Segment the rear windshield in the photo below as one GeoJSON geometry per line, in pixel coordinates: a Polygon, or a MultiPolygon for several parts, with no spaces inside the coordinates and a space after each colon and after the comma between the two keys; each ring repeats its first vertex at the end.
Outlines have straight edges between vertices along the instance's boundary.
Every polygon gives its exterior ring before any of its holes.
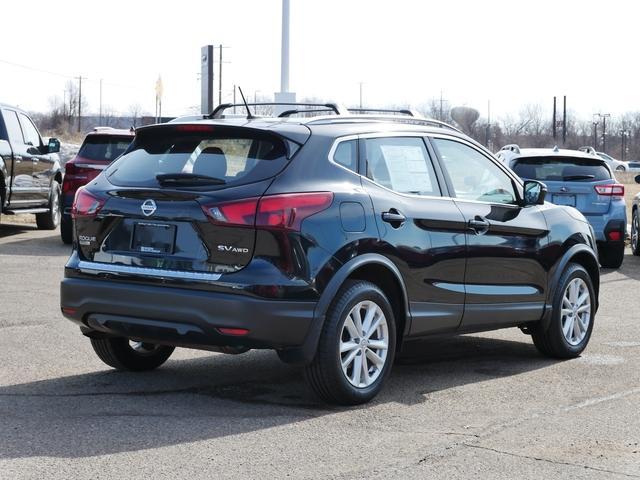
{"type": "Polygon", "coordinates": [[[518,158],[512,168],[515,173],[522,178],[543,181],[575,181],[590,182],[610,179],[611,175],[608,169],[601,160],[566,157],[555,157],[548,157],[518,158]]]}
{"type": "MultiPolygon", "coordinates": [[[[250,183],[270,178],[279,172],[287,162],[286,146],[280,138],[268,133],[233,127],[189,128],[189,125],[163,128],[155,128],[139,132],[129,151],[110,167],[106,174],[112,184],[120,186],[132,186],[155,187],[161,186],[156,176],[177,174],[210,177],[220,180],[218,188],[250,183]]],[[[197,184],[189,186],[187,183],[171,184],[176,188],[198,188],[197,184]]]]}
{"type": "Polygon", "coordinates": [[[86,159],[95,160],[112,161],[123,154],[131,142],[134,137],[128,136],[100,135],[93,134],[86,137],[77,155],[86,159]]]}

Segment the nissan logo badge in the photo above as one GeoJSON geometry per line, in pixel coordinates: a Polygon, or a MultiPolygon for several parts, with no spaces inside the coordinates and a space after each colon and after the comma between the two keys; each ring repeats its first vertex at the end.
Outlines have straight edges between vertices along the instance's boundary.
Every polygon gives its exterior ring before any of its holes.
{"type": "Polygon", "coordinates": [[[155,201],[151,199],[147,199],[142,203],[141,208],[143,214],[148,217],[149,216],[153,215],[157,209],[157,207],[155,201]]]}

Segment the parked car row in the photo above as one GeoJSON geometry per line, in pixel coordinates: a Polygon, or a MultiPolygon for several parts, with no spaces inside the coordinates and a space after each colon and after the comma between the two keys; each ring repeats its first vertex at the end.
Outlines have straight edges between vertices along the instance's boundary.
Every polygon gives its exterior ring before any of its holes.
{"type": "Polygon", "coordinates": [[[331,403],[354,404],[370,401],[381,389],[397,354],[406,342],[434,335],[466,333],[518,326],[544,355],[556,358],[576,357],[588,346],[598,306],[599,268],[595,242],[616,242],[617,223],[596,232],[582,213],[569,205],[606,210],[614,221],[619,190],[603,160],[565,154],[561,169],[547,164],[543,156],[517,154],[517,162],[550,184],[551,199],[566,205],[546,203],[547,187],[536,179],[523,180],[482,146],[451,126],[401,110],[394,115],[353,112],[334,104],[293,106],[278,117],[256,117],[247,105],[234,105],[247,111],[243,118],[224,117],[231,104],[218,107],[209,117],[139,128],[127,151],[77,192],[71,213],[74,220],[73,247],[61,286],[61,313],[80,327],[101,360],[118,370],[151,370],[166,362],[176,346],[235,353],[254,348],[275,349],[282,361],[304,365],[307,381],[321,398],[331,403]],[[563,171],[586,165],[591,173],[563,171]]]}

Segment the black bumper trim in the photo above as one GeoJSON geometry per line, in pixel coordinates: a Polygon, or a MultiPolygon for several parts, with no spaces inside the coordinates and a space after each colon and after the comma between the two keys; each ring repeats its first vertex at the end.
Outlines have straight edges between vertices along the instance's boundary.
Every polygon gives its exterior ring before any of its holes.
{"type": "Polygon", "coordinates": [[[92,332],[98,332],[153,342],[198,348],[210,346],[239,345],[255,348],[287,348],[303,346],[313,320],[316,303],[295,301],[261,299],[244,295],[236,295],[193,290],[71,278],[64,278],[61,284],[61,306],[65,309],[64,316],[84,327],[82,331],[90,336],[92,332]],[[250,330],[247,336],[221,335],[216,327],[244,328],[250,330]]]}

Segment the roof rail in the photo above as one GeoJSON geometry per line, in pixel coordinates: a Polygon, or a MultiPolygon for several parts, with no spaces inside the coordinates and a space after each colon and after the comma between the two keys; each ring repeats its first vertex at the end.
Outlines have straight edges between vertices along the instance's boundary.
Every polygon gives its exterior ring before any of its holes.
{"type": "Polygon", "coordinates": [[[367,113],[385,113],[406,115],[414,117],[422,118],[422,115],[418,112],[412,109],[393,109],[371,108],[348,108],[348,111],[352,113],[366,114],[367,113]]]}
{"type": "Polygon", "coordinates": [[[324,117],[316,118],[305,123],[310,124],[315,124],[337,122],[362,122],[369,121],[386,122],[401,123],[425,126],[434,126],[449,129],[459,133],[463,133],[461,130],[445,122],[434,119],[419,117],[395,115],[385,115],[351,114],[353,115],[340,116],[324,117]]]}
{"type": "Polygon", "coordinates": [[[516,144],[509,144],[504,146],[499,150],[502,151],[509,151],[513,152],[517,154],[520,154],[520,147],[516,144]]]}
{"type": "MultiPolygon", "coordinates": [[[[331,111],[337,115],[343,115],[348,114],[348,110],[344,107],[336,103],[307,103],[285,102],[256,102],[252,103],[228,103],[218,105],[208,116],[209,119],[221,118],[225,110],[235,107],[244,108],[247,106],[280,106],[321,107],[323,111],[331,111]]],[[[288,113],[288,115],[284,115],[280,114],[279,117],[288,116],[294,113],[300,113],[308,111],[313,112],[313,109],[293,109],[282,113],[288,113]]]]}

